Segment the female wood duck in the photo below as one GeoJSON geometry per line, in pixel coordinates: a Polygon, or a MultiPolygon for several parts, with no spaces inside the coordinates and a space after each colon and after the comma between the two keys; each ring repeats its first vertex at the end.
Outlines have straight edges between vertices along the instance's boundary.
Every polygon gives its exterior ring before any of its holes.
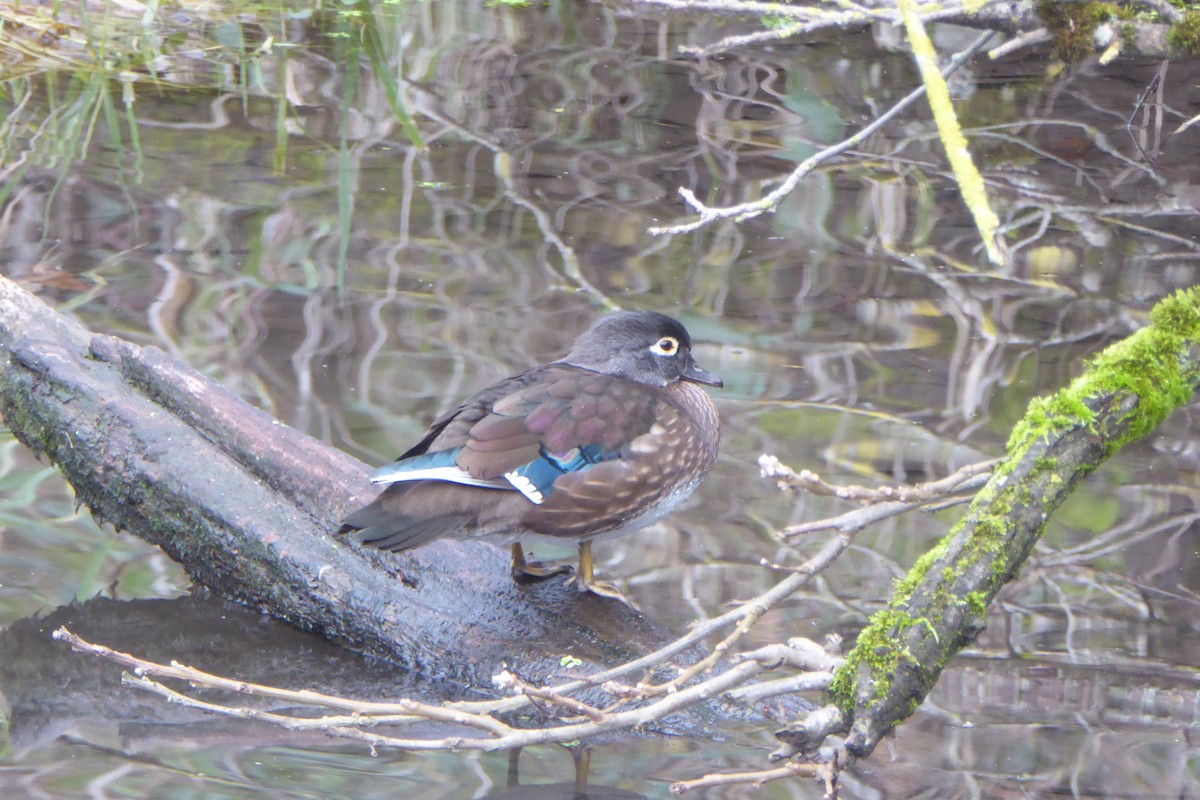
{"type": "Polygon", "coordinates": [[[515,375],[481,391],[433,423],[419,443],[395,461],[373,472],[371,481],[388,485],[378,498],[346,519],[341,532],[354,531],[361,542],[392,551],[408,550],[440,537],[488,539],[511,543],[513,578],[543,577],[570,569],[548,570],[526,561],[519,540],[535,535],[578,542],[580,567],[572,579],[580,590],[625,600],[613,585],[593,578],[591,541],[627,534],[656,522],[679,506],[697,487],[716,459],[720,434],[718,413],[707,392],[698,385],[723,386],[721,379],[699,366],[692,356],[690,335],[678,321],[657,312],[636,311],[613,314],[592,324],[562,360],[515,375]]]}

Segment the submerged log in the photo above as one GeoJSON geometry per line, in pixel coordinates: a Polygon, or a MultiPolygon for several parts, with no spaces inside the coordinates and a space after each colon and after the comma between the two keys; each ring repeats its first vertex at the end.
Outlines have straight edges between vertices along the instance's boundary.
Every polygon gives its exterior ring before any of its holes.
{"type": "Polygon", "coordinates": [[[160,350],[89,332],[80,323],[57,313],[12,282],[0,276],[0,415],[19,440],[56,463],[94,517],[161,547],[200,585],[364,654],[380,657],[437,679],[450,680],[491,692],[491,678],[506,662],[531,681],[556,683],[657,650],[670,638],[665,630],[618,602],[579,593],[558,580],[519,586],[509,578],[507,552],[480,542],[440,542],[400,556],[363,549],[334,535],[345,511],[370,499],[365,464],[281,423],[160,350]],[[566,673],[560,661],[567,652],[585,663],[566,673]]]}
{"type": "Polygon", "coordinates": [[[775,734],[795,751],[812,751],[832,728],[849,732],[844,745],[852,756],[867,756],[886,733],[909,716],[927,695],[947,662],[983,628],[985,610],[1000,588],[1016,574],[1044,530],[1050,516],[1078,482],[1124,445],[1152,431],[1173,409],[1189,401],[1200,385],[1200,288],[1181,291],[1159,303],[1152,312],[1150,325],[1101,353],[1075,382],[1054,396],[1035,401],[1010,438],[1008,458],[999,464],[963,519],[940,544],[920,559],[897,587],[888,606],[874,616],[835,675],[830,691],[842,716],[835,726],[813,715],[775,734]]]}

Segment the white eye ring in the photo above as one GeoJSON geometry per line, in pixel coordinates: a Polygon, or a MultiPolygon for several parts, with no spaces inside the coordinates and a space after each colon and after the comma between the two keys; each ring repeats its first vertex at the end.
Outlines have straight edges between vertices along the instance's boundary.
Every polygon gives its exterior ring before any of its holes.
{"type": "Polygon", "coordinates": [[[668,336],[664,336],[648,348],[653,353],[660,356],[673,356],[679,351],[679,341],[674,337],[668,336]]]}

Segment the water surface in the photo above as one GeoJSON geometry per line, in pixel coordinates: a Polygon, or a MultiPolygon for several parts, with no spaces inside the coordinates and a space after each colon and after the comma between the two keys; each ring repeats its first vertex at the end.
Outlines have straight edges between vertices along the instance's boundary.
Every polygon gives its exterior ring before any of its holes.
{"type": "MultiPolygon", "coordinates": [[[[679,186],[718,206],[760,198],[817,148],[851,134],[919,82],[893,31],[837,32],[697,58],[676,50],[758,27],[753,21],[655,16],[624,6],[558,1],[522,9],[446,0],[376,5],[365,20],[327,12],[193,19],[196,48],[159,59],[156,76],[125,87],[85,69],[15,68],[3,87],[4,204],[0,238],[2,272],[101,331],[162,347],[293,425],[375,464],[407,449],[433,417],[487,382],[562,354],[579,331],[608,308],[654,308],[680,317],[693,331],[702,363],[722,376],[723,456],[696,498],[660,526],[597,548],[600,569],[674,630],[774,584],[761,559],[796,564],[823,544],[823,534],[786,548],[770,535],[782,526],[848,511],[840,501],[781,493],[757,475],[761,452],[839,483],[923,481],[999,451],[1030,398],[1063,387],[1091,354],[1139,327],[1156,298],[1198,281],[1196,128],[1154,141],[1153,127],[1126,129],[1131,107],[1160,65],[1132,61],[1055,72],[1045,52],[973,63],[955,78],[956,101],[1014,259],[1003,269],[986,263],[925,108],[917,105],[858,150],[818,169],[771,215],[664,238],[647,229],[687,218],[679,186]],[[418,148],[397,111],[409,114],[426,147],[418,148]],[[1155,163],[1148,166],[1131,136],[1141,136],[1155,163]]],[[[327,680],[366,697],[443,691],[201,594],[164,555],[79,513],[58,473],[6,438],[0,446],[0,645],[8,723],[0,740],[0,785],[10,797],[503,797],[512,774],[508,754],[370,752],[358,745],[188,713],[119,685],[119,669],[70,654],[46,637],[59,623],[90,626],[114,646],[297,687],[327,680]]],[[[951,667],[927,703],[876,756],[844,776],[846,796],[1200,796],[1200,651],[1195,405],[1091,475],[1051,522],[1042,547],[990,611],[988,631],[951,667]]],[[[899,518],[871,529],[811,589],[765,617],[752,640],[856,633],[915,559],[950,528],[959,511],[899,518]]],[[[748,724],[720,740],[646,739],[600,744],[591,758],[592,786],[665,798],[669,782],[715,770],[763,768],[772,727],[748,724]]],[[[1168,70],[1159,109],[1168,132],[1199,111],[1196,65],[1179,62],[1168,70]]],[[[571,754],[549,746],[520,754],[522,789],[572,780],[571,754]]],[[[821,786],[797,781],[764,787],[755,797],[820,797],[821,786]]],[[[943,53],[962,48],[975,33],[942,26],[933,32],[943,53]]]]}

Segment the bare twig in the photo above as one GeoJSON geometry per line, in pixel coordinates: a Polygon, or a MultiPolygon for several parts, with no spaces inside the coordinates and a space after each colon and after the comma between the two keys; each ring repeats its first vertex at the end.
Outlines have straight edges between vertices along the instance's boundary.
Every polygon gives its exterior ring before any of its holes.
{"type": "Polygon", "coordinates": [[[826,483],[816,474],[808,470],[794,471],[774,456],[763,454],[758,461],[762,476],[776,480],[781,488],[802,489],[812,494],[873,503],[898,501],[912,504],[943,498],[950,494],[961,491],[964,485],[969,485],[973,477],[990,473],[999,460],[993,459],[967,465],[943,478],[925,483],[871,488],[856,485],[842,486],[826,483]]]}
{"type": "Polygon", "coordinates": [[[713,773],[697,779],[673,783],[670,787],[671,794],[679,795],[696,789],[735,784],[749,784],[758,787],[768,782],[793,777],[808,777],[824,779],[826,784],[826,797],[835,797],[835,785],[836,777],[829,763],[805,763],[792,761],[781,767],[755,771],[728,773],[713,773]]]}
{"type": "MultiPolygon", "coordinates": [[[[364,714],[326,715],[318,717],[302,717],[259,709],[243,705],[237,706],[200,700],[173,689],[158,681],[125,671],[122,676],[122,684],[162,696],[170,703],[224,716],[267,722],[291,730],[331,730],[346,726],[373,726],[385,724],[406,724],[421,719],[432,719],[424,713],[396,714],[364,714]]],[[[496,734],[502,734],[516,730],[492,718],[474,715],[447,715],[441,721],[452,722],[496,734]]],[[[415,708],[424,705],[408,700],[400,700],[397,705],[412,704],[415,708]]]]}
{"type": "MultiPolygon", "coordinates": [[[[787,666],[798,669],[829,671],[835,668],[842,662],[842,657],[832,654],[812,640],[804,638],[792,638],[786,645],[777,643],[764,646],[756,650],[737,654],[731,658],[735,664],[747,660],[756,660],[767,669],[775,669],[781,666],[787,666]]],[[[840,638],[836,641],[840,646],[840,638]]]]}
{"type": "Polygon", "coordinates": [[[653,5],[675,10],[683,10],[693,13],[700,11],[707,11],[719,13],[731,13],[791,19],[802,22],[825,22],[832,26],[865,20],[861,14],[851,11],[835,11],[803,5],[789,5],[770,2],[756,2],[756,0],[738,0],[732,3],[727,0],[638,0],[642,5],[653,5]]]}
{"type": "Polygon", "coordinates": [[[677,49],[680,54],[704,57],[715,55],[726,51],[804,35],[831,26],[830,22],[823,20],[818,22],[803,23],[797,22],[782,27],[757,31],[749,34],[731,35],[711,44],[703,46],[691,45],[680,45],[677,49]]]}
{"type": "Polygon", "coordinates": [[[827,688],[832,678],[831,672],[808,672],[797,675],[768,681],[763,681],[730,690],[724,694],[729,699],[749,704],[754,704],[769,697],[808,691],[821,691],[827,688]]]}
{"type": "Polygon", "coordinates": [[[493,683],[500,689],[522,694],[528,697],[537,699],[568,710],[578,715],[586,717],[594,722],[602,722],[605,718],[604,711],[581,701],[561,694],[557,692],[530,684],[508,670],[504,670],[493,678],[493,683]]]}
{"type": "Polygon", "coordinates": [[[62,626],[52,633],[54,639],[68,643],[75,651],[100,657],[125,666],[137,677],[150,676],[175,679],[198,685],[244,694],[282,700],[305,705],[343,710],[356,714],[412,714],[413,701],[389,702],[359,701],[308,690],[291,690],[227,678],[173,662],[169,665],[158,664],[105,646],[88,642],[62,626]]]}
{"type": "MultiPolygon", "coordinates": [[[[774,210],[781,201],[796,188],[800,181],[822,163],[858,145],[914,102],[924,95],[926,89],[922,86],[913,90],[895,105],[852,136],[815,154],[799,164],[778,187],[759,200],[728,207],[707,207],[688,187],[679,187],[679,193],[699,215],[698,219],[676,225],[653,227],[648,230],[653,235],[685,233],[696,230],[717,220],[731,218],[740,221],[774,210]]],[[[941,74],[947,78],[978,52],[992,35],[990,31],[981,35],[963,52],[955,56],[941,74]]],[[[771,4],[776,8],[788,8],[781,4],[771,4]]]]}
{"type": "MultiPolygon", "coordinates": [[[[761,595],[716,619],[732,618],[739,621],[734,631],[714,647],[710,655],[678,674],[674,679],[660,685],[647,685],[639,684],[638,689],[651,694],[676,691],[679,686],[702,672],[709,670],[718,662],[722,654],[730,651],[734,646],[766,611],[808,583],[812,577],[825,569],[852,541],[857,531],[840,533],[829,541],[814,555],[798,566],[787,568],[792,574],[761,595]]],[[[701,627],[707,628],[712,620],[701,627]]]]}
{"type": "Polygon", "coordinates": [[[1133,125],[1139,111],[1145,111],[1145,118],[1147,122],[1151,112],[1151,107],[1147,105],[1147,100],[1153,97],[1157,98],[1159,105],[1158,109],[1155,142],[1155,152],[1157,152],[1157,143],[1161,137],[1162,115],[1161,103],[1162,99],[1159,92],[1168,63],[1164,61],[1150,83],[1137,100],[1125,126],[1128,135],[1135,145],[1142,157],[1151,167],[1155,167],[1155,158],[1147,152],[1139,138],[1134,134],[1133,125]]]}
{"type": "Polygon", "coordinates": [[[761,672],[761,666],[755,662],[747,662],[736,666],[706,681],[664,696],[660,700],[640,708],[606,715],[601,721],[516,731],[512,733],[487,739],[467,739],[451,738],[440,740],[403,739],[376,734],[356,729],[337,729],[333,732],[377,746],[385,746],[416,750],[443,749],[465,749],[495,751],[539,744],[568,742],[610,732],[631,729],[654,722],[693,704],[722,694],[761,672]]]}
{"type": "MultiPolygon", "coordinates": [[[[909,486],[870,488],[858,486],[836,486],[823,481],[814,473],[804,469],[797,473],[773,456],[764,455],[758,460],[763,475],[777,480],[781,488],[802,488],[811,493],[870,503],[865,506],[837,516],[790,526],[777,532],[774,536],[783,541],[820,531],[835,530],[846,535],[856,533],[871,524],[916,508],[939,509],[971,500],[967,493],[976,491],[985,484],[995,460],[968,465],[941,480],[909,486]]],[[[764,561],[764,566],[779,570],[791,570],[796,568],[764,561]]]]}
{"type": "Polygon", "coordinates": [[[1024,48],[1050,41],[1054,37],[1046,28],[1037,28],[1037,29],[1025,32],[988,51],[987,55],[990,59],[995,60],[1024,48]]]}
{"type": "Polygon", "coordinates": [[[494,751],[537,744],[570,742],[603,733],[626,730],[649,724],[694,704],[723,694],[764,671],[761,663],[749,659],[707,680],[670,693],[656,701],[632,710],[607,713],[546,690],[529,687],[531,695],[590,717],[588,721],[534,729],[515,729],[488,715],[468,713],[448,705],[438,706],[407,699],[386,703],[362,702],[304,690],[292,691],[220,677],[177,664],[163,665],[85,641],[62,627],[53,634],[55,638],[69,643],[74,649],[120,663],[134,671],[125,680],[126,684],[165,697],[171,702],[219,715],[270,722],[291,729],[319,729],[336,736],[366,742],[373,747],[386,746],[412,750],[463,749],[494,751]],[[313,719],[251,708],[204,701],[186,695],[145,676],[149,675],[183,680],[196,685],[350,711],[350,714],[313,719]],[[456,724],[487,734],[481,737],[452,736],[439,739],[400,738],[362,730],[384,723],[392,724],[412,722],[419,718],[456,724]]]}

